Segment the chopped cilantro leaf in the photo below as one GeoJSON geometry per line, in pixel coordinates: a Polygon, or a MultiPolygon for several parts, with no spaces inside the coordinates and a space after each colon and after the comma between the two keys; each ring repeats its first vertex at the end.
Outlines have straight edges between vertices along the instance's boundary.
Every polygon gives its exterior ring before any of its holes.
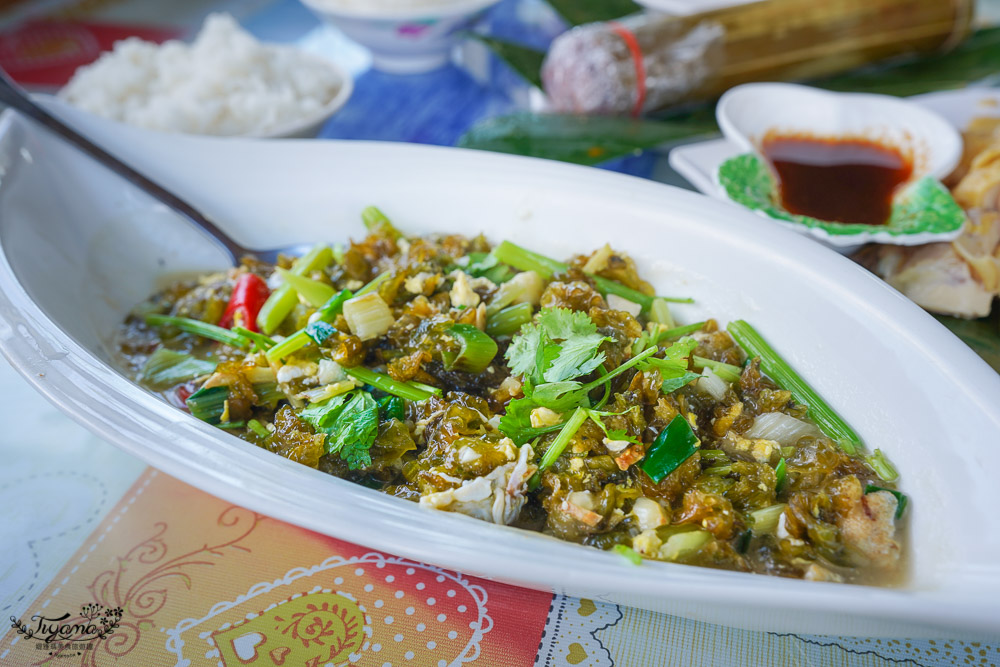
{"type": "Polygon", "coordinates": [[[697,379],[700,375],[688,370],[688,358],[697,346],[697,342],[693,338],[687,337],[670,346],[664,350],[664,358],[651,357],[644,360],[640,366],[642,370],[655,369],[659,371],[662,381],[661,391],[665,394],[669,394],[697,379]]]}
{"type": "Polygon", "coordinates": [[[543,384],[533,389],[530,393],[530,398],[538,405],[553,409],[560,404],[580,400],[576,397],[570,398],[569,397],[580,390],[583,385],[579,382],[573,381],[563,381],[543,384]]]}
{"type": "Polygon", "coordinates": [[[611,441],[625,441],[638,444],[638,439],[630,435],[623,429],[615,429],[613,430],[606,431],[606,437],[611,441]]]}
{"type": "Polygon", "coordinates": [[[553,340],[568,340],[576,336],[584,336],[596,334],[597,328],[587,314],[583,312],[560,307],[542,309],[539,315],[538,325],[542,327],[548,337],[553,340]]]}
{"type": "Polygon", "coordinates": [[[535,384],[564,382],[593,372],[604,362],[605,356],[598,348],[608,338],[597,333],[597,327],[585,313],[562,308],[543,309],[536,323],[524,325],[519,334],[514,337],[506,355],[512,372],[521,375],[535,384]]]}
{"type": "Polygon", "coordinates": [[[669,372],[664,372],[661,368],[661,377],[662,381],[661,390],[664,394],[669,394],[687,385],[701,376],[697,373],[685,370],[672,374],[669,372]]]}
{"type": "Polygon", "coordinates": [[[634,406],[620,413],[606,412],[600,412],[596,410],[587,410],[588,415],[593,422],[601,428],[608,440],[615,441],[627,441],[633,443],[639,443],[638,439],[630,435],[623,429],[618,429],[608,430],[601,418],[605,416],[619,416],[628,413],[638,406],[634,406]]]}
{"type": "Polygon", "coordinates": [[[517,375],[521,375],[530,380],[536,377],[535,371],[539,351],[544,349],[542,342],[542,330],[536,325],[530,323],[522,326],[520,333],[514,336],[505,355],[512,373],[517,375]]]}
{"type": "Polygon", "coordinates": [[[525,395],[537,404],[551,409],[557,412],[565,412],[575,407],[587,404],[589,408],[588,394],[592,390],[633,367],[640,364],[656,352],[656,348],[651,347],[611,371],[606,373],[594,381],[584,384],[574,381],[568,381],[543,384],[532,388],[529,383],[525,385],[525,395]]]}
{"type": "Polygon", "coordinates": [[[326,449],[328,454],[339,453],[341,458],[347,462],[352,470],[371,465],[371,460],[369,451],[376,437],[378,428],[378,405],[368,392],[357,391],[354,397],[345,405],[343,410],[328,431],[330,435],[327,440],[326,449]]]}
{"type": "Polygon", "coordinates": [[[596,351],[600,345],[607,338],[598,334],[589,334],[568,339],[559,345],[558,355],[553,359],[544,372],[544,380],[548,382],[559,382],[589,374],[600,366],[605,361],[605,353],[596,351]]]}
{"type": "Polygon", "coordinates": [[[311,405],[303,410],[298,416],[315,428],[317,432],[326,434],[325,450],[327,454],[339,454],[341,458],[347,462],[352,471],[372,464],[369,451],[376,437],[379,421],[379,406],[367,391],[355,391],[337,396],[318,404],[311,405]]]}
{"type": "Polygon", "coordinates": [[[326,428],[333,424],[343,409],[346,401],[350,396],[349,392],[348,394],[341,394],[321,402],[312,404],[302,410],[299,414],[299,418],[311,425],[315,430],[321,430],[326,428]]]}
{"type": "Polygon", "coordinates": [[[514,442],[518,446],[522,445],[541,435],[561,429],[563,425],[562,423],[556,425],[544,427],[532,427],[530,419],[531,411],[537,406],[532,400],[525,398],[512,400],[507,406],[505,415],[501,417],[499,424],[500,431],[514,442]]]}
{"type": "Polygon", "coordinates": [[[696,348],[698,343],[693,337],[684,337],[669,347],[664,349],[664,358],[672,360],[686,359],[691,355],[696,348]]]}

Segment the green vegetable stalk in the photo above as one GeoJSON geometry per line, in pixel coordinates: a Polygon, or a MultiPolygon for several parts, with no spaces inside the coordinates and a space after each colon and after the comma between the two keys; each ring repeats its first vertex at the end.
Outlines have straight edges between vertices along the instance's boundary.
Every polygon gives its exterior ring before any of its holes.
{"type": "Polygon", "coordinates": [[[328,301],[336,296],[337,292],[329,285],[278,267],[277,272],[281,275],[286,285],[290,286],[296,293],[312,306],[319,308],[325,305],[328,301]]]}
{"type": "Polygon", "coordinates": [[[637,566],[641,564],[643,558],[633,549],[624,544],[617,544],[611,549],[616,553],[620,555],[632,564],[637,566]]]}
{"type": "Polygon", "coordinates": [[[314,342],[305,329],[303,329],[278,343],[268,350],[266,354],[269,362],[273,364],[293,354],[302,348],[314,342]]]}
{"type": "Polygon", "coordinates": [[[749,515],[752,521],[751,528],[754,534],[759,535],[773,533],[777,528],[778,522],[786,507],[786,504],[776,504],[753,512],[749,515]]]}
{"type": "Polygon", "coordinates": [[[873,469],[882,481],[889,482],[894,482],[898,477],[898,472],[880,449],[876,449],[872,454],[865,457],[866,463],[873,469]]]}
{"type": "MultiPolygon", "coordinates": [[[[290,285],[285,284],[272,292],[258,314],[257,321],[258,328],[264,333],[269,335],[274,332],[293,309],[297,301],[297,293],[290,285]]],[[[314,271],[324,269],[333,261],[333,253],[329,246],[320,244],[314,247],[307,254],[294,262],[291,272],[298,276],[306,276],[314,271]]]]}
{"type": "Polygon", "coordinates": [[[189,318],[164,315],[150,314],[144,317],[146,324],[157,327],[164,326],[172,326],[182,331],[220,342],[239,349],[249,348],[251,341],[237,333],[212,324],[189,318]]]}
{"type": "Polygon", "coordinates": [[[349,290],[344,289],[337,293],[321,306],[317,312],[317,318],[323,322],[332,323],[338,315],[342,313],[344,303],[355,295],[349,290]]]}
{"type": "Polygon", "coordinates": [[[559,458],[582,425],[588,418],[588,411],[582,408],[577,408],[548,448],[543,457],[536,472],[529,481],[529,490],[536,490],[540,483],[542,473],[550,467],[559,458]]]}
{"type": "Polygon", "coordinates": [[[263,406],[273,406],[282,400],[286,400],[287,396],[282,392],[276,383],[271,382],[257,385],[254,385],[254,390],[257,395],[257,399],[256,404],[263,406]]]}
{"type": "Polygon", "coordinates": [[[196,392],[187,398],[186,405],[193,416],[210,424],[218,425],[225,410],[225,403],[228,399],[230,388],[223,386],[208,388],[204,388],[196,392]]]}
{"type": "Polygon", "coordinates": [[[433,394],[409,383],[399,382],[387,375],[373,371],[361,366],[343,369],[346,374],[368,385],[407,400],[420,401],[430,398],[433,394]]]}
{"type": "Polygon", "coordinates": [[[188,354],[175,351],[161,346],[148,358],[141,372],[140,380],[147,385],[155,389],[165,389],[187,381],[199,376],[211,374],[216,369],[216,363],[197,359],[188,354]]]}
{"type": "Polygon", "coordinates": [[[403,237],[402,233],[398,230],[381,210],[374,206],[370,206],[362,211],[362,221],[370,233],[379,233],[392,239],[397,240],[403,237]]]}
{"type": "MultiPolygon", "coordinates": [[[[522,271],[534,271],[549,279],[553,274],[566,272],[569,268],[567,264],[554,260],[516,245],[508,241],[504,241],[492,251],[499,261],[512,266],[522,271]]],[[[659,299],[665,302],[694,303],[692,298],[660,297],[650,296],[609,279],[592,274],[587,274],[594,282],[598,290],[603,294],[614,294],[630,301],[642,305],[644,312],[649,312],[655,299],[659,299]]]]}
{"type": "Polygon", "coordinates": [[[708,368],[719,377],[730,383],[737,382],[741,376],[742,369],[738,366],[705,358],[698,356],[693,356],[692,359],[693,366],[698,369],[708,368]]]}
{"type": "Polygon", "coordinates": [[[674,327],[674,321],[668,305],[666,301],[657,297],[652,302],[649,311],[650,320],[670,327],[674,327]]]}
{"type": "Polygon", "coordinates": [[[342,311],[344,303],[354,296],[350,290],[342,290],[329,298],[317,311],[318,316],[315,322],[298,331],[279,343],[273,345],[267,352],[268,361],[275,363],[293,354],[312,342],[320,344],[336,331],[328,323],[333,321],[342,311]]]}
{"type": "Polygon", "coordinates": [[[487,319],[486,328],[486,333],[493,337],[511,336],[518,332],[523,325],[531,322],[534,309],[530,303],[521,303],[498,311],[487,319]]]}
{"type": "Polygon", "coordinates": [[[259,438],[263,439],[268,438],[271,434],[269,430],[259,421],[255,419],[252,419],[247,422],[247,427],[259,438]]]}
{"type": "Polygon", "coordinates": [[[448,333],[459,343],[459,350],[456,352],[445,350],[442,355],[446,370],[455,370],[478,374],[484,372],[492,362],[498,351],[497,343],[490,336],[470,324],[454,324],[448,329],[448,333]]]}
{"type": "Polygon", "coordinates": [[[265,351],[273,347],[276,343],[273,339],[268,336],[252,331],[240,326],[233,326],[232,331],[250,340],[254,345],[254,351],[265,351]]]}
{"type": "Polygon", "coordinates": [[[759,357],[762,370],[785,389],[789,390],[797,402],[808,407],[809,415],[826,434],[834,440],[851,456],[863,447],[860,437],[850,427],[791,367],[763,338],[751,325],[743,320],[731,322],[727,329],[731,335],[750,357],[759,357]]]}

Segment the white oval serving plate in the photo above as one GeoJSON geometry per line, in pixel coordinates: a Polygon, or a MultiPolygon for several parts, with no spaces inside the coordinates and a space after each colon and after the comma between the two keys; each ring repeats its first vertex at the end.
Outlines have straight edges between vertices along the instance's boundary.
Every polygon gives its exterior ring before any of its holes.
{"type": "Polygon", "coordinates": [[[693,296],[697,304],[674,308],[682,322],[709,316],[749,319],[873,447],[881,447],[900,468],[903,490],[909,494],[909,573],[903,588],[889,589],[801,581],[659,563],[632,566],[619,556],[452,514],[437,513],[295,464],[199,422],[126,380],[108,364],[110,338],[129,308],[152,293],[167,274],[224,267],[224,257],[193,230],[113,175],[11,113],[0,116],[0,347],[12,364],[45,396],[92,431],[164,471],[227,500],[316,531],[466,573],[724,624],[783,632],[899,636],[935,636],[1000,631],[1000,526],[994,477],[1000,468],[1000,376],[931,317],[855,264],[791,232],[706,197],[634,178],[558,163],[450,149],[360,142],[242,141],[159,135],[56,108],[123,157],[189,198],[244,243],[262,247],[361,236],[359,212],[376,203],[407,232],[483,232],[496,241],[507,238],[559,258],[609,242],[634,256],[660,293],[693,296]]]}

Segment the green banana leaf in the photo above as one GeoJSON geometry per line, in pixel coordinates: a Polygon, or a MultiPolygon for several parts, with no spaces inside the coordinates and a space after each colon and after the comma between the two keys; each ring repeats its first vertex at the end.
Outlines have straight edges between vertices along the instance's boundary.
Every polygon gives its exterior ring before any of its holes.
{"type": "Polygon", "coordinates": [[[496,55],[529,83],[538,88],[542,88],[541,70],[546,53],[515,43],[475,33],[469,33],[469,37],[483,43],[496,55]]]}
{"type": "Polygon", "coordinates": [[[641,11],[642,7],[631,0],[548,0],[548,4],[569,23],[574,26],[594,22],[611,20],[619,18],[641,11]]]}
{"type": "Polygon", "coordinates": [[[644,149],[675,141],[699,134],[709,135],[716,131],[715,122],[685,118],[678,121],[641,121],[612,117],[608,117],[526,113],[497,117],[480,122],[460,139],[458,145],[462,147],[546,158],[585,165],[595,165],[609,160],[634,154],[644,149]]]}
{"type": "Polygon", "coordinates": [[[865,69],[812,82],[818,87],[839,91],[866,92],[905,96],[959,88],[1000,74],[1000,27],[980,29],[952,51],[944,54],[933,54],[919,58],[876,66],[871,66],[865,69]]]}

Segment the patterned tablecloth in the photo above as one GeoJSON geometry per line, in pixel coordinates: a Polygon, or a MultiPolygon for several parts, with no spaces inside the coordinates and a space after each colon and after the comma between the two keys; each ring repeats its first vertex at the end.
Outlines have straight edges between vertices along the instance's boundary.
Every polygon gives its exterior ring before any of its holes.
{"type": "MultiPolygon", "coordinates": [[[[0,641],[0,665],[300,665],[315,667],[327,664],[514,667],[568,665],[620,666],[773,665],[1000,665],[1000,636],[975,641],[933,640],[888,640],[747,632],[619,606],[537,592],[468,577],[326,537],[231,505],[159,472],[88,434],[35,394],[4,362],[0,362],[0,612],[12,625],[0,641]]],[[[294,1],[147,3],[144,15],[138,2],[89,1],[35,3],[99,25],[126,23],[179,33],[202,17],[206,5],[227,5],[261,38],[298,42],[348,64],[359,76],[355,98],[324,130],[323,137],[401,140],[451,144],[476,119],[513,107],[510,97],[482,84],[499,76],[488,61],[457,68],[402,79],[367,71],[367,56],[315,21],[294,1]]],[[[545,41],[553,19],[540,0],[507,0],[490,17],[495,33],[518,29],[521,41],[545,41]]],[[[617,162],[615,169],[671,180],[653,155],[617,162]]],[[[30,2],[13,10],[22,21],[30,2]]],[[[0,39],[9,48],[10,33],[0,39]]]]}

